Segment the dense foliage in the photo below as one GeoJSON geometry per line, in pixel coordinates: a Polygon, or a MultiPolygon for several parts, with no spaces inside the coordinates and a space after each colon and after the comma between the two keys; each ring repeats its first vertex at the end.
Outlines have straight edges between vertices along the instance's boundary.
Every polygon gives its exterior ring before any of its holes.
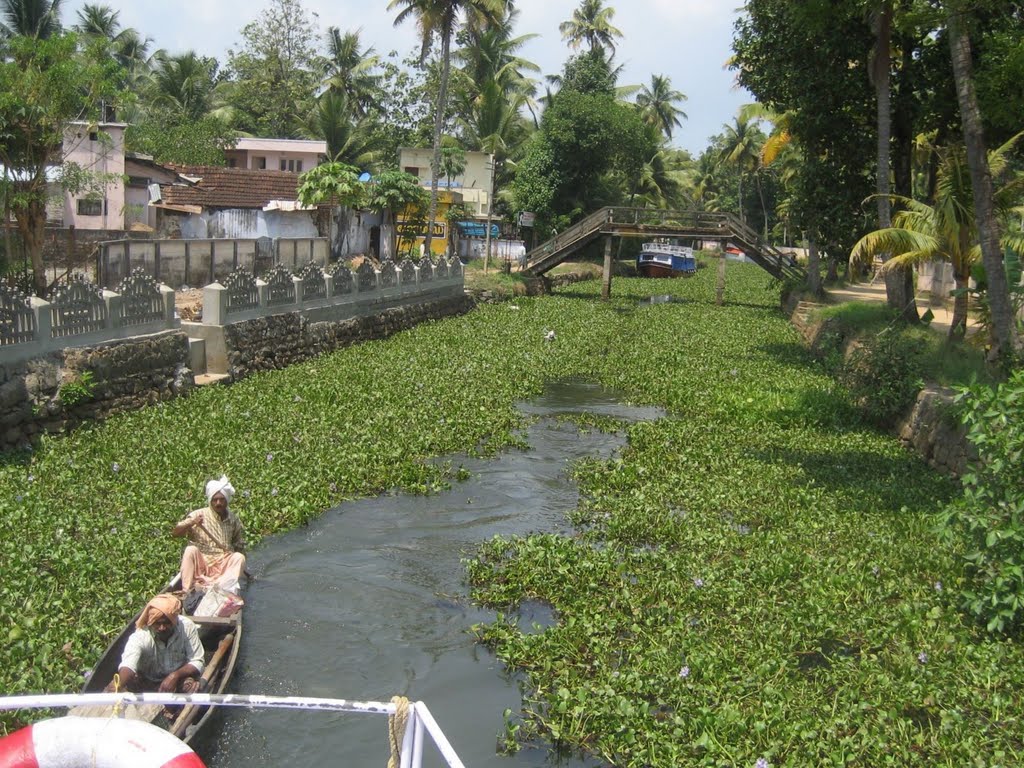
{"type": "Polygon", "coordinates": [[[961,590],[962,607],[991,631],[1018,633],[1024,622],[1024,459],[1024,425],[1020,417],[1024,403],[1024,372],[1018,371],[1005,383],[996,388],[977,386],[964,390],[959,397],[967,433],[978,454],[976,465],[964,478],[964,496],[946,510],[944,522],[950,539],[963,535],[970,542],[966,557],[967,577],[961,590]]]}

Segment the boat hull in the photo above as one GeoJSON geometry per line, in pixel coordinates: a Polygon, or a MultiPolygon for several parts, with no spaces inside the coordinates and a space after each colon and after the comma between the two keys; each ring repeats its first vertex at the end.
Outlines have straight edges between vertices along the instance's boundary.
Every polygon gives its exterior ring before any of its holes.
{"type": "Polygon", "coordinates": [[[645,244],[637,259],[637,271],[641,276],[661,278],[666,277],[683,277],[695,274],[697,267],[696,260],[693,255],[692,249],[686,247],[645,244]]]}
{"type": "MultiPolygon", "coordinates": [[[[242,633],[242,608],[229,617],[206,617],[188,616],[198,625],[208,664],[217,657],[217,670],[207,682],[205,693],[222,694],[226,692],[235,670],[242,633]]],[[[118,669],[127,640],[135,630],[135,622],[140,614],[137,613],[99,659],[81,693],[102,693],[118,669]]],[[[212,715],[216,707],[196,707],[188,706],[181,711],[169,729],[187,744],[193,741],[212,715]]],[[[137,711],[134,717],[152,722],[159,721],[164,708],[159,705],[148,705],[141,707],[128,707],[137,711]]],[[[68,714],[90,717],[110,717],[111,707],[74,707],[68,714]]],[[[163,591],[175,591],[181,586],[177,576],[163,591]]]]}

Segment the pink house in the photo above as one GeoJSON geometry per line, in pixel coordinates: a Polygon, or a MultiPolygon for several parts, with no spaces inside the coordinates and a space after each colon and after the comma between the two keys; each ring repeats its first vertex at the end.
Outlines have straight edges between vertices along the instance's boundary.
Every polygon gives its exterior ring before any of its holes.
{"type": "Polygon", "coordinates": [[[73,122],[65,130],[63,146],[63,162],[76,164],[87,172],[104,175],[105,182],[100,188],[75,194],[64,192],[63,226],[74,225],[77,229],[100,230],[125,230],[125,165],[124,134],[127,126],[123,123],[97,123],[73,122]]]}
{"type": "Polygon", "coordinates": [[[255,138],[242,137],[238,139],[234,148],[224,151],[228,167],[255,170],[289,171],[299,173],[312,169],[327,157],[327,142],[320,140],[302,140],[255,138]]]}

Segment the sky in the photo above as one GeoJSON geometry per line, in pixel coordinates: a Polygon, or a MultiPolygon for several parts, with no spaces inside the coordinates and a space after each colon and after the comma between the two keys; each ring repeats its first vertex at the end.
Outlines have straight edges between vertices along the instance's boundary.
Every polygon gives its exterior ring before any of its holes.
{"type": "MultiPolygon", "coordinates": [[[[673,88],[686,94],[688,100],[679,106],[689,116],[673,134],[673,144],[697,156],[725,123],[732,122],[740,105],[753,101],[752,95],[735,85],[734,73],[724,66],[731,53],[732,28],[742,0],[606,0],[616,11],[612,21],[625,35],[617,45],[615,63],[623,65],[619,85],[649,84],[652,73],[670,77],[673,88]]],[[[239,47],[241,28],[267,6],[263,0],[119,0],[91,0],[118,10],[121,26],[132,27],[154,40],[154,46],[175,54],[191,49],[225,63],[228,48],[239,47]]],[[[415,24],[411,20],[396,28],[393,24],[395,13],[387,11],[388,0],[303,0],[303,6],[317,15],[321,30],[334,25],[345,31],[361,29],[361,40],[383,56],[396,49],[402,56],[418,48],[415,24]]],[[[539,65],[544,75],[559,73],[570,51],[558,32],[558,24],[570,18],[579,0],[519,0],[518,35],[538,34],[523,47],[521,56],[539,65]]],[[[65,1],[63,23],[73,25],[85,0],[65,1]]]]}

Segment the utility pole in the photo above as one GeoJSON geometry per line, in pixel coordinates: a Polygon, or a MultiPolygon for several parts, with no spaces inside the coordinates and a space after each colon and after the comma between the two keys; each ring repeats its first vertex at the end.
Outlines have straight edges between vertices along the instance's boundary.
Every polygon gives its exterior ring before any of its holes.
{"type": "Polygon", "coordinates": [[[491,227],[493,206],[494,190],[495,155],[491,154],[488,163],[488,168],[490,172],[488,199],[488,208],[486,224],[484,270],[484,274],[487,274],[491,250],[491,227]]]}

